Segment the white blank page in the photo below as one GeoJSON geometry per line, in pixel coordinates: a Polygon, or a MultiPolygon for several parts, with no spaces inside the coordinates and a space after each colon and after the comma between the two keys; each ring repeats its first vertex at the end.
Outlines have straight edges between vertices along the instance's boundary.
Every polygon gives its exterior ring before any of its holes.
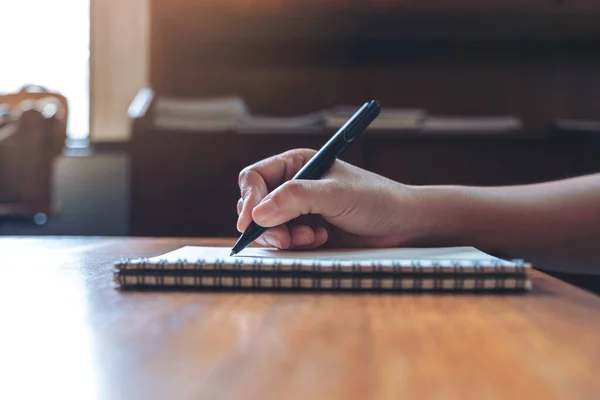
{"type": "Polygon", "coordinates": [[[435,259],[454,260],[478,260],[485,261],[500,260],[473,247],[418,248],[357,249],[325,250],[295,251],[287,251],[270,248],[259,248],[253,247],[247,248],[234,257],[230,257],[231,247],[223,247],[186,246],[163,255],[151,258],[150,261],[166,260],[168,262],[175,262],[181,259],[192,260],[217,258],[227,260],[233,260],[237,258],[249,259],[260,258],[284,258],[318,260],[340,260],[344,261],[363,260],[369,261],[374,260],[431,260],[435,259]]]}

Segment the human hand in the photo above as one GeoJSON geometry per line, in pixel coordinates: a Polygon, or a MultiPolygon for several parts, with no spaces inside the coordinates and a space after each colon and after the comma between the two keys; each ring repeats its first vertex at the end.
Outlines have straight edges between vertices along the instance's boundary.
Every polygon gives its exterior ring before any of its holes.
{"type": "Polygon", "coordinates": [[[421,200],[417,189],[396,182],[339,160],[334,163],[325,176],[318,180],[291,180],[316,152],[312,150],[300,149],[286,152],[261,161],[242,170],[238,181],[241,193],[237,209],[239,216],[236,228],[242,233],[252,221],[268,229],[256,242],[283,249],[298,248],[314,248],[325,244],[342,247],[392,247],[411,240],[418,234],[420,221],[417,212],[412,212],[421,200]]]}

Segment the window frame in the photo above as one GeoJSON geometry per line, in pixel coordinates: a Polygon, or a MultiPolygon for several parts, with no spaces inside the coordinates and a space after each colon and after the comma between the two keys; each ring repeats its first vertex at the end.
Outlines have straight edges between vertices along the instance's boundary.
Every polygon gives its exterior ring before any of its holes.
{"type": "Polygon", "coordinates": [[[92,144],[96,142],[112,142],[127,141],[130,136],[130,122],[127,112],[138,91],[149,84],[149,0],[90,0],[90,106],[89,137],[92,144]]]}

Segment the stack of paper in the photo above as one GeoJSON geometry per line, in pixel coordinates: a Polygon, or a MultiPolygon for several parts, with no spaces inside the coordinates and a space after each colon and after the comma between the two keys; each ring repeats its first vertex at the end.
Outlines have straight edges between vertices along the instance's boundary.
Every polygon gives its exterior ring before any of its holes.
{"type": "MultiPolygon", "coordinates": [[[[227,97],[201,98],[173,98],[163,97],[156,100],[154,112],[154,123],[157,128],[195,132],[211,132],[230,131],[242,133],[293,133],[316,132],[328,129],[340,129],[356,112],[361,106],[341,106],[309,114],[293,116],[261,115],[252,115],[243,99],[235,96],[227,97]]],[[[429,116],[424,110],[417,108],[387,108],[383,107],[378,117],[371,124],[367,130],[382,130],[422,134],[491,134],[516,133],[522,130],[521,120],[512,116],[429,116]]]]}
{"type": "Polygon", "coordinates": [[[156,101],[154,113],[154,123],[157,128],[176,130],[195,131],[218,131],[235,130],[241,117],[248,115],[248,109],[245,103],[241,98],[235,97],[221,97],[219,98],[196,98],[190,99],[176,98],[160,98],[156,101]]]}
{"type": "MultiPolygon", "coordinates": [[[[372,122],[368,129],[403,130],[418,131],[421,127],[426,117],[426,113],[424,110],[411,108],[407,109],[382,108],[379,117],[372,122]]],[[[342,106],[325,111],[323,115],[325,126],[331,128],[339,128],[345,124],[356,112],[361,107],[357,106],[342,106]]]]}
{"type": "Polygon", "coordinates": [[[313,114],[294,116],[254,116],[250,115],[241,117],[239,121],[238,130],[241,133],[289,133],[313,131],[319,131],[323,129],[323,118],[320,113],[313,113],[313,114]]]}
{"type": "Polygon", "coordinates": [[[428,118],[424,121],[421,133],[428,134],[485,134],[516,133],[522,129],[522,124],[520,120],[511,116],[487,117],[437,117],[433,116],[428,118]]]}

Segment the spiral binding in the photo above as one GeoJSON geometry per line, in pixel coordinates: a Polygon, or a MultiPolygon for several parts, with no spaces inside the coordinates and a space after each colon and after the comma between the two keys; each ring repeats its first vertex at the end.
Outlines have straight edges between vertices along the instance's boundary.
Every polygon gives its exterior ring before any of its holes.
{"type": "Polygon", "coordinates": [[[182,259],[173,262],[163,259],[152,262],[147,258],[140,258],[136,259],[123,259],[114,266],[119,271],[225,271],[284,272],[288,271],[317,272],[355,273],[362,272],[392,272],[439,273],[451,270],[455,273],[499,273],[512,272],[519,273],[531,266],[522,260],[458,260],[453,259],[443,260],[374,260],[370,261],[352,260],[347,261],[335,260],[311,260],[272,258],[255,258],[250,262],[246,262],[242,259],[237,259],[232,262],[222,258],[207,259],[201,258],[194,261],[182,259]]]}
{"type": "Polygon", "coordinates": [[[123,259],[115,264],[114,281],[119,288],[137,288],[178,287],[218,289],[290,289],[315,290],[392,291],[479,291],[498,290],[521,291],[532,289],[528,271],[530,265],[521,260],[506,261],[500,260],[398,260],[349,261],[327,260],[253,259],[251,263],[239,258],[232,262],[222,258],[208,259],[203,258],[193,261],[180,259],[173,263],[164,259],[152,262],[147,258],[134,259],[123,259]]]}
{"type": "Polygon", "coordinates": [[[501,290],[516,291],[531,290],[531,283],[526,276],[485,277],[481,276],[460,278],[455,276],[446,278],[434,277],[422,277],[418,278],[398,276],[386,278],[374,277],[345,277],[338,275],[327,277],[313,275],[305,277],[293,276],[280,276],[274,275],[266,276],[250,275],[246,276],[238,275],[225,276],[219,275],[128,275],[116,274],[115,279],[116,285],[121,288],[181,287],[215,289],[294,289],[343,290],[374,291],[482,291],[501,290]]]}

